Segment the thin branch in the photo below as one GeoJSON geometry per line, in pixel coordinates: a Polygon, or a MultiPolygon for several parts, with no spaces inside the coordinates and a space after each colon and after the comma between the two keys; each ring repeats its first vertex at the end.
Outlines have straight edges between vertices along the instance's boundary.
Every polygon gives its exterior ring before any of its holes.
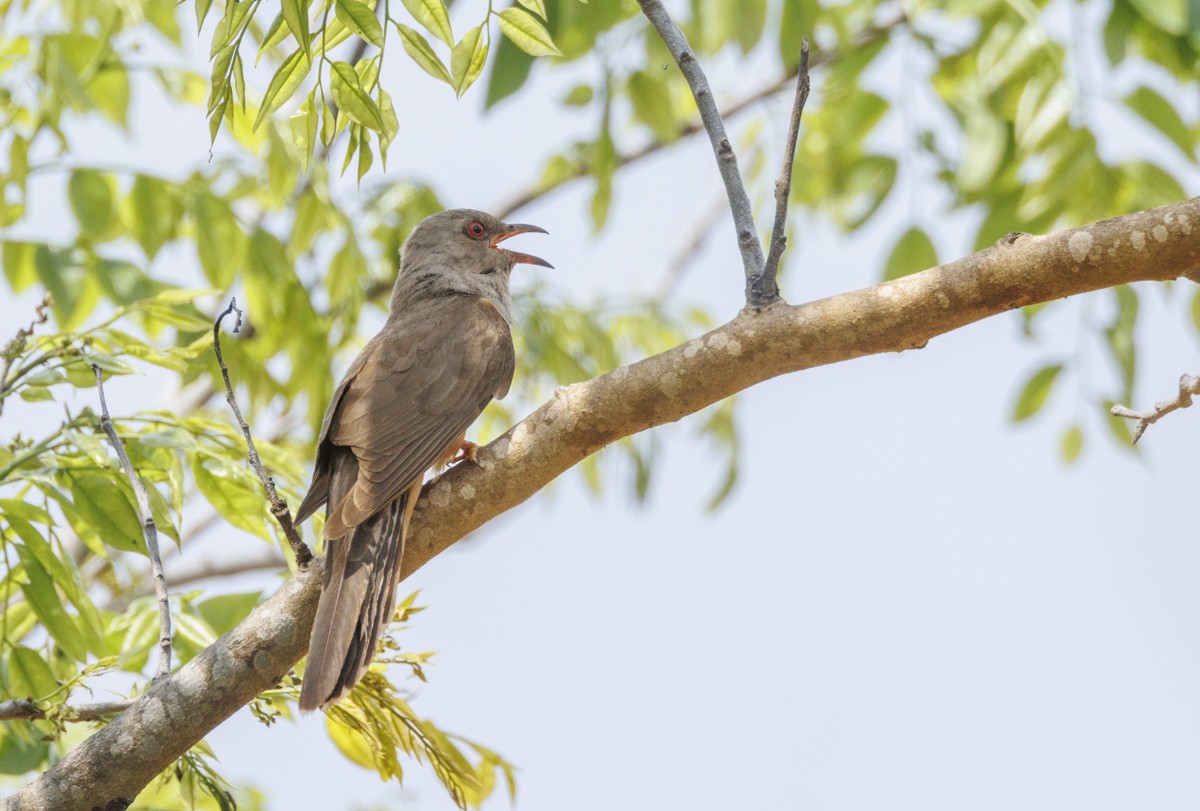
{"type": "Polygon", "coordinates": [[[237,333],[241,326],[243,313],[236,305],[236,298],[231,298],[229,306],[216,318],[213,329],[214,349],[226,391],[226,400],[236,417],[247,444],[249,461],[263,485],[270,503],[272,512],[286,536],[298,566],[306,567],[313,558],[312,553],[300,537],[294,525],[290,511],[286,503],[277,493],[273,479],[267,473],[258,454],[249,426],[245,420],[236,400],[228,370],[223,358],[220,342],[220,330],[223,319],[233,311],[238,315],[232,332],[237,333]]]}
{"type": "Polygon", "coordinates": [[[7,378],[13,362],[20,353],[24,350],[27,339],[31,337],[36,327],[47,322],[52,299],[48,292],[35,310],[35,316],[28,326],[19,329],[14,337],[0,349],[0,413],[3,412],[4,402],[9,392],[5,391],[7,378]]]}
{"type": "Polygon", "coordinates": [[[809,41],[805,36],[802,41],[801,56],[796,87],[796,94],[790,120],[781,175],[775,186],[776,210],[769,252],[762,273],[758,278],[751,281],[748,305],[759,306],[780,300],[777,280],[779,264],[786,246],[786,222],[793,170],[793,165],[802,113],[810,92],[809,65],[809,41]]]}
{"type": "Polygon", "coordinates": [[[671,19],[660,0],[638,0],[640,7],[667,46],[688,83],[710,140],[730,205],[745,277],[747,304],[759,306],[753,298],[753,281],[763,273],[764,259],[754,223],[751,204],[729,139],[706,77],[684,35],[671,19]]]}
{"type": "Polygon", "coordinates": [[[102,371],[98,364],[92,362],[91,368],[95,376],[102,413],[101,425],[119,459],[121,466],[133,489],[137,504],[137,511],[150,558],[152,575],[159,613],[159,652],[156,679],[168,677],[171,669],[171,618],[165,579],[157,537],[157,532],[147,492],[135,471],[111,420],[106,402],[103,386],[102,371]]]}
{"type": "Polygon", "coordinates": [[[1115,416],[1138,421],[1135,428],[1132,443],[1136,444],[1148,427],[1171,412],[1192,406],[1192,397],[1200,394],[1200,378],[1185,374],[1180,377],[1178,393],[1175,399],[1156,403],[1152,411],[1135,411],[1123,405],[1113,405],[1110,412],[1115,416]]]}
{"type": "MultiPolygon", "coordinates": [[[[119,714],[134,703],[136,699],[123,699],[82,705],[62,707],[55,715],[65,722],[88,722],[107,716],[119,714]]],[[[0,720],[39,720],[47,717],[47,712],[41,709],[36,702],[26,699],[13,699],[0,702],[0,720]]]]}

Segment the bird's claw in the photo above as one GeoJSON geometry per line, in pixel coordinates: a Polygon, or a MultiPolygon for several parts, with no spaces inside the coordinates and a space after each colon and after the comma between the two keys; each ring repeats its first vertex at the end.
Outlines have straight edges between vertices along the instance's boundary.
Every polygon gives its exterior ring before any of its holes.
{"type": "Polygon", "coordinates": [[[448,466],[452,466],[464,461],[479,466],[477,457],[479,445],[467,440],[463,440],[460,445],[456,453],[448,462],[448,466]]]}

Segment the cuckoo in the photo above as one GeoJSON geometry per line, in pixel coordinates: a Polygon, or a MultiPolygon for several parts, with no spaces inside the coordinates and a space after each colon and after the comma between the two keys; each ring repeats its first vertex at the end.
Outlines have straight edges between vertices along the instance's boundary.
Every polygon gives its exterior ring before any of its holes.
{"type": "Polygon", "coordinates": [[[465,441],[466,431],[492,399],[506,396],[516,365],[511,330],[510,272],[519,263],[552,267],[545,260],[499,246],[515,234],[546,231],[533,225],[507,224],[481,211],[458,209],[433,214],[416,226],[404,244],[387,320],[381,331],[365,345],[334,392],[322,423],[312,483],[295,519],[298,524],[325,505],[326,572],[311,637],[300,698],[302,712],[326,707],[341,698],[366,672],[382,632],[393,616],[406,534],[425,473],[473,453],[474,445],[465,441]]]}

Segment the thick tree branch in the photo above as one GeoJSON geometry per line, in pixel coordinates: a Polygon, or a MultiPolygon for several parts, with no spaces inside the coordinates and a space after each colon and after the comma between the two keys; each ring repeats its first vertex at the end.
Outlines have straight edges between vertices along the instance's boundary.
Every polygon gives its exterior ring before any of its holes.
{"type": "Polygon", "coordinates": [[[138,514],[151,563],[151,570],[159,613],[159,651],[156,678],[161,679],[169,676],[171,667],[171,623],[169,603],[161,555],[157,539],[157,532],[147,492],[132,465],[112,422],[107,406],[103,386],[102,370],[99,365],[92,363],[91,368],[94,373],[102,412],[101,424],[119,460],[120,465],[134,492],[138,514]]]}
{"type": "Polygon", "coordinates": [[[1177,396],[1172,400],[1156,402],[1152,411],[1136,411],[1122,405],[1114,405],[1111,409],[1112,415],[1137,421],[1131,443],[1136,444],[1148,427],[1175,410],[1190,407],[1193,403],[1193,396],[1200,395],[1200,378],[1185,374],[1180,377],[1177,396]]]}
{"type": "Polygon", "coordinates": [[[729,202],[745,276],[747,304],[755,307],[764,306],[772,301],[760,301],[755,298],[754,283],[763,273],[764,259],[754,223],[752,207],[738,166],[737,159],[726,132],[706,77],[684,34],[672,21],[660,0],[638,0],[641,9],[658,33],[675,59],[691,90],[704,126],[710,140],[729,202]]]}
{"type": "MultiPolygon", "coordinates": [[[[987,250],[945,265],[879,285],[798,306],[775,305],[756,313],[747,309],[731,322],[668,351],[601,377],[559,389],[552,399],[479,453],[479,466],[457,466],[428,486],[416,509],[402,565],[405,576],[492,518],[518,505],[588,455],[628,435],[680,419],[743,389],[779,375],[874,354],[923,347],[934,337],[1017,307],[1138,281],[1200,276],[1200,200],[1195,199],[1046,236],[1013,235],[987,250]]],[[[239,625],[165,682],[156,683],[129,710],[83,743],[42,776],[4,802],[3,809],[90,809],[118,798],[130,798],[181,753],[288,670],[304,652],[323,573],[323,560],[318,559],[239,625]]]]}

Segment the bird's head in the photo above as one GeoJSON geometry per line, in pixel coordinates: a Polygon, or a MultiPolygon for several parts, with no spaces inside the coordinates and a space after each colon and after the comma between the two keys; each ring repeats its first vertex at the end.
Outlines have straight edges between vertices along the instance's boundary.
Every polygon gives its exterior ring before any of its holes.
{"type": "Polygon", "coordinates": [[[415,227],[402,249],[401,270],[432,261],[464,274],[507,275],[515,264],[521,263],[552,267],[550,263],[538,257],[500,247],[500,243],[516,235],[532,232],[548,233],[540,227],[526,224],[508,224],[487,213],[469,209],[451,209],[429,216],[415,227]]]}

